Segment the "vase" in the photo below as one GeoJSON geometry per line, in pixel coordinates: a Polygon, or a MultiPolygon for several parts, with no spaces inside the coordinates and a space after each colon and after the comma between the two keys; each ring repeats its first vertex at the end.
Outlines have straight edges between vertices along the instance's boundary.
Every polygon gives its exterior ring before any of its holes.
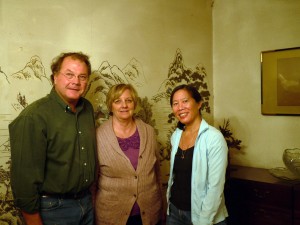
{"type": "Polygon", "coordinates": [[[300,150],[299,148],[295,148],[293,149],[285,149],[282,158],[285,165],[292,173],[298,177],[300,177],[300,150]]]}

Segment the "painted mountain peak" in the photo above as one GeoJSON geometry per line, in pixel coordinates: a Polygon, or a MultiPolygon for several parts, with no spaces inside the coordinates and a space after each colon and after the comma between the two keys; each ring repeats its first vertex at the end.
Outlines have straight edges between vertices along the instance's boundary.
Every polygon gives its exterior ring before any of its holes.
{"type": "Polygon", "coordinates": [[[31,57],[30,61],[27,63],[23,69],[11,75],[12,78],[18,79],[23,80],[21,79],[29,80],[34,79],[38,79],[40,80],[45,79],[49,81],[50,82],[48,77],[47,77],[45,73],[45,69],[39,56],[35,55],[36,56],[31,57]]]}
{"type": "Polygon", "coordinates": [[[188,84],[192,85],[198,89],[200,93],[204,100],[203,107],[207,113],[210,113],[210,109],[209,102],[210,94],[208,90],[208,86],[206,80],[207,75],[204,66],[200,63],[196,65],[194,69],[189,68],[185,66],[182,54],[180,50],[181,49],[177,49],[173,60],[169,67],[168,73],[168,77],[162,84],[159,89],[159,93],[152,98],[153,102],[157,102],[164,98],[170,99],[169,98],[172,91],[177,85],[182,84],[188,84]]]}
{"type": "Polygon", "coordinates": [[[116,84],[123,83],[129,83],[138,89],[143,86],[146,82],[143,71],[141,63],[136,59],[132,58],[126,66],[122,69],[116,65],[112,65],[107,61],[102,62],[97,70],[93,71],[90,77],[86,92],[85,93],[85,97],[90,100],[98,117],[103,118],[108,114],[107,109],[105,102],[106,96],[110,87],[116,84]]]}
{"type": "Polygon", "coordinates": [[[123,69],[124,74],[128,81],[130,83],[137,87],[141,87],[145,84],[147,83],[147,82],[145,78],[143,70],[142,65],[137,59],[133,58],[130,61],[123,69]]]}

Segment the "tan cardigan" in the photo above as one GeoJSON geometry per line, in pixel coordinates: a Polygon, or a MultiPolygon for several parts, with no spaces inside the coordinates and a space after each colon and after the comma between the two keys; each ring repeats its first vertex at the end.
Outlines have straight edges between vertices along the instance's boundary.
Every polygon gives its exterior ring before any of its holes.
{"type": "Polygon", "coordinates": [[[98,189],[96,195],[95,211],[96,215],[96,225],[104,224],[125,225],[127,221],[134,203],[136,200],[140,208],[143,225],[155,225],[161,219],[162,211],[162,198],[160,174],[160,165],[158,155],[158,147],[154,130],[151,126],[139,119],[135,119],[140,138],[140,149],[137,170],[135,171],[130,161],[119,146],[118,141],[113,131],[112,122],[111,118],[102,124],[97,130],[97,152],[99,163],[99,172],[98,189]]]}

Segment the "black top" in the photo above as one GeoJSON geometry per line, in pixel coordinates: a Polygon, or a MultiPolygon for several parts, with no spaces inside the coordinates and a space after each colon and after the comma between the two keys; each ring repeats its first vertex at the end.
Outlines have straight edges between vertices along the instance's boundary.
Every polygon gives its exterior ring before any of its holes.
{"type": "Polygon", "coordinates": [[[171,188],[171,195],[170,202],[175,205],[178,209],[186,211],[191,211],[191,182],[192,164],[194,148],[194,146],[183,151],[179,146],[175,157],[175,161],[173,170],[174,176],[174,181],[171,188]]]}

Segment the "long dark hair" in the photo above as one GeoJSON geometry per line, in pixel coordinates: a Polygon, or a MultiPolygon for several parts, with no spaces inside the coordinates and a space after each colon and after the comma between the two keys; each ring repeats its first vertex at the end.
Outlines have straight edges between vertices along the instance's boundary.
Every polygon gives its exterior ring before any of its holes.
{"type": "MultiPolygon", "coordinates": [[[[194,86],[186,84],[182,84],[174,88],[170,96],[170,104],[172,108],[173,101],[173,97],[175,93],[179,90],[186,90],[197,103],[199,103],[203,100],[201,95],[197,89],[194,86]]],[[[178,128],[184,131],[185,127],[185,124],[184,124],[179,121],[178,120],[177,127],[178,128]]],[[[201,107],[199,110],[200,116],[201,114],[201,107]]]]}

